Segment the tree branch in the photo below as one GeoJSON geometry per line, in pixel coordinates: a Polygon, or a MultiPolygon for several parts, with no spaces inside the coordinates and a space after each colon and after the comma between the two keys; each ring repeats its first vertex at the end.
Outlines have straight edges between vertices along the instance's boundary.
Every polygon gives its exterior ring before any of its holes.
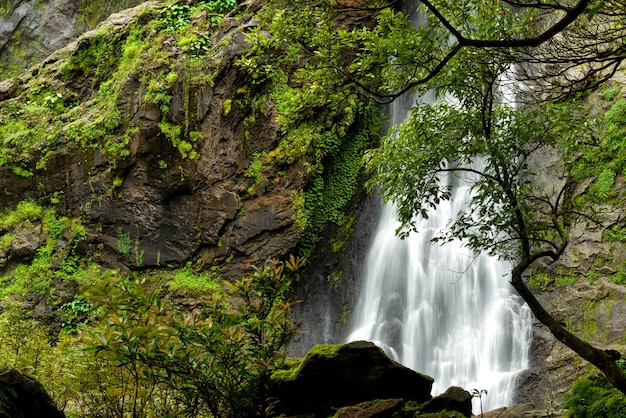
{"type": "Polygon", "coordinates": [[[490,40],[485,40],[466,38],[457,38],[460,44],[464,46],[471,46],[481,48],[514,48],[537,47],[549,40],[572,24],[581,14],[585,12],[591,0],[579,0],[574,7],[565,9],[565,16],[551,26],[540,34],[533,37],[518,39],[490,40]]]}

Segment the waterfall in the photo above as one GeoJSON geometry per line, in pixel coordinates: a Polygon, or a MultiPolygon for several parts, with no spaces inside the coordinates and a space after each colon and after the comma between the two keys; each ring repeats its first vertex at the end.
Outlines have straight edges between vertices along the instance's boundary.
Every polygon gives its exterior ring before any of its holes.
{"type": "MultiPolygon", "coordinates": [[[[460,386],[468,390],[488,390],[482,401],[484,411],[510,405],[514,400],[517,376],[529,366],[528,353],[532,336],[532,313],[509,284],[510,264],[482,254],[473,254],[458,241],[439,246],[430,240],[467,204],[470,197],[471,180],[449,177],[454,191],[451,200],[430,211],[428,218],[418,220],[418,233],[412,233],[403,240],[395,236],[399,224],[394,206],[388,203],[384,206],[368,252],[360,294],[354,313],[352,327],[347,341],[369,340],[383,348],[390,356],[404,365],[434,378],[433,395],[441,393],[451,386],[460,386]]],[[[402,122],[417,99],[408,94],[393,103],[391,110],[391,124],[402,122]]],[[[473,408],[477,412],[477,400],[473,408]]]]}

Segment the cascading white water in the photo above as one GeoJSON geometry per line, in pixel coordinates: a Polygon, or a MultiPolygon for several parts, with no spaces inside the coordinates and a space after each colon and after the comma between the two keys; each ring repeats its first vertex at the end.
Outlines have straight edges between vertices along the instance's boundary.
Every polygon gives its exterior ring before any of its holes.
{"type": "MultiPolygon", "coordinates": [[[[468,390],[487,390],[488,394],[481,400],[485,411],[513,403],[517,376],[529,366],[528,352],[532,337],[532,315],[529,309],[515,293],[508,281],[509,264],[481,254],[472,254],[458,241],[441,246],[431,243],[431,239],[467,204],[470,196],[470,180],[448,179],[453,182],[453,196],[449,202],[444,202],[425,219],[418,220],[418,234],[412,233],[403,240],[395,236],[399,224],[394,206],[390,204],[384,206],[367,258],[360,296],[354,313],[352,329],[347,341],[364,340],[373,341],[400,363],[434,378],[433,395],[441,393],[451,386],[460,386],[468,390]]],[[[396,124],[404,119],[416,98],[408,96],[395,101],[391,110],[391,123],[396,124]]]]}

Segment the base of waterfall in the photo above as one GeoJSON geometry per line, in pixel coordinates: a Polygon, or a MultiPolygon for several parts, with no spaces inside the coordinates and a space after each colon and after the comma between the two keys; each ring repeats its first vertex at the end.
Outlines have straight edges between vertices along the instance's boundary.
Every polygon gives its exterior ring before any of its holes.
{"type": "Polygon", "coordinates": [[[375,344],[363,341],[357,341],[345,344],[329,345],[318,345],[312,348],[304,358],[291,363],[289,368],[275,373],[272,380],[271,396],[275,399],[273,414],[287,416],[342,417],[412,417],[419,411],[432,418],[449,417],[471,417],[471,394],[462,388],[453,387],[440,396],[432,398],[431,393],[433,381],[431,377],[416,372],[392,360],[375,344]]]}

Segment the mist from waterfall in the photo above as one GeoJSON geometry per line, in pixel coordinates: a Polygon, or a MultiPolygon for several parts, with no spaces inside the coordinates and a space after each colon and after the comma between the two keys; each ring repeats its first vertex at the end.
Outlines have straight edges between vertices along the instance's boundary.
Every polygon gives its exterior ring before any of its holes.
{"type": "MultiPolygon", "coordinates": [[[[434,377],[433,396],[441,393],[451,386],[460,386],[468,390],[488,390],[482,400],[484,411],[510,405],[514,400],[517,376],[529,367],[528,353],[532,338],[532,314],[509,283],[510,264],[482,254],[473,254],[458,241],[441,246],[430,242],[469,201],[471,180],[450,177],[446,180],[453,185],[453,194],[450,202],[442,202],[436,210],[431,210],[427,219],[418,219],[418,233],[411,233],[404,241],[395,235],[399,226],[394,205],[384,205],[366,260],[360,295],[354,312],[352,327],[347,341],[369,340],[383,348],[391,357],[410,368],[434,377]]],[[[418,100],[414,96],[406,95],[395,101],[391,107],[390,124],[396,124],[407,118],[410,107],[418,100]]],[[[478,411],[476,400],[473,411],[478,411]]]]}

